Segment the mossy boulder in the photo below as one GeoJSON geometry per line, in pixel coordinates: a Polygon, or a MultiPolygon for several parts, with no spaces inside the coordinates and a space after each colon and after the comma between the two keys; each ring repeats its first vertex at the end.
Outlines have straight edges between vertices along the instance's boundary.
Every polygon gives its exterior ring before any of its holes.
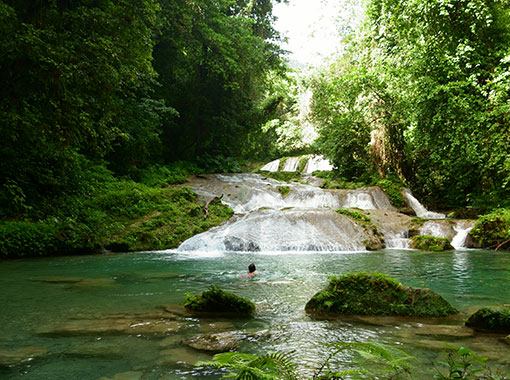
{"type": "Polygon", "coordinates": [[[441,317],[457,314],[457,310],[438,294],[428,289],[416,289],[404,286],[397,281],[381,273],[352,273],[340,277],[334,276],[330,277],[330,281],[326,288],[314,295],[310,301],[306,304],[305,309],[308,313],[355,315],[374,315],[387,316],[391,315],[404,316],[441,317]]]}
{"type": "Polygon", "coordinates": [[[510,333],[510,305],[498,305],[500,306],[485,307],[480,309],[470,316],[465,323],[465,325],[479,331],[484,331],[500,333],[510,333]]]}
{"type": "Polygon", "coordinates": [[[227,316],[251,316],[255,311],[255,305],[250,301],[229,292],[227,292],[216,286],[211,286],[209,289],[197,295],[187,294],[184,303],[185,308],[193,312],[202,313],[219,314],[227,316]]]}
{"type": "Polygon", "coordinates": [[[416,249],[427,251],[433,251],[438,252],[450,250],[455,249],[451,245],[449,240],[447,238],[437,237],[426,235],[417,235],[412,237],[411,248],[416,249]]]}

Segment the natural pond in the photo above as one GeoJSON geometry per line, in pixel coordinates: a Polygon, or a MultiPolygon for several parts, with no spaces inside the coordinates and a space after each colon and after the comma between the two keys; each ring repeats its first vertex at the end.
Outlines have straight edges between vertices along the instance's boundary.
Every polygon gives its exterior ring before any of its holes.
{"type": "MultiPolygon", "coordinates": [[[[481,306],[510,303],[510,253],[469,250],[433,254],[406,250],[383,250],[374,252],[265,252],[261,253],[217,252],[202,253],[172,251],[20,260],[0,262],[1,311],[0,338],[0,379],[192,379],[215,379],[221,377],[221,372],[192,366],[198,360],[209,360],[213,355],[188,346],[190,339],[204,333],[233,332],[233,346],[237,351],[259,353],[274,350],[289,352],[293,350],[304,374],[311,373],[319,361],[327,355],[327,343],[362,341],[382,342],[396,346],[417,357],[415,367],[419,378],[432,378],[434,373],[431,362],[441,358],[445,342],[465,346],[489,359],[491,366],[508,370],[510,366],[510,345],[503,342],[501,335],[475,333],[462,325],[466,314],[481,306]],[[352,271],[381,271],[399,280],[405,285],[429,288],[438,292],[462,312],[460,316],[447,319],[366,318],[362,320],[316,320],[305,314],[304,304],[326,284],[328,275],[343,274],[352,271]],[[250,319],[199,318],[183,315],[180,306],[187,292],[197,293],[211,286],[216,285],[253,301],[257,309],[255,317],[250,319]],[[239,277],[252,261],[260,273],[253,279],[239,277]]],[[[350,368],[351,358],[348,352],[337,363],[340,368],[350,368]]]]}

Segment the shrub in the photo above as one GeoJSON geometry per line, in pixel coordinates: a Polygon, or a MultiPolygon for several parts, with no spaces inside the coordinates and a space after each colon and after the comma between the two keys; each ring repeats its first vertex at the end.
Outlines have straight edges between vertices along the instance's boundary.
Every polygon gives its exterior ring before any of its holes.
{"type": "Polygon", "coordinates": [[[503,246],[510,249],[510,209],[497,209],[486,215],[481,216],[476,222],[474,227],[470,233],[478,246],[486,248],[497,248],[503,246]]]}
{"type": "Polygon", "coordinates": [[[50,254],[55,254],[61,247],[57,234],[58,230],[55,224],[44,222],[33,223],[25,221],[13,221],[9,222],[4,222],[0,223],[0,257],[8,258],[30,256],[38,256],[50,254]]]}

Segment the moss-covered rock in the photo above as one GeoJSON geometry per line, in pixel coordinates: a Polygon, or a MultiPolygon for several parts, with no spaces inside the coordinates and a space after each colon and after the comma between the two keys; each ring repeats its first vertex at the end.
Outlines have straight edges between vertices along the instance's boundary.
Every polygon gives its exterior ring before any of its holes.
{"type": "Polygon", "coordinates": [[[446,238],[437,237],[426,235],[417,235],[412,237],[411,248],[416,249],[427,251],[432,251],[439,252],[448,250],[452,250],[454,249],[451,245],[449,240],[446,238]]]}
{"type": "Polygon", "coordinates": [[[194,312],[203,313],[222,314],[236,316],[238,315],[243,316],[252,315],[255,311],[255,305],[250,301],[229,292],[227,292],[216,286],[211,286],[209,289],[197,295],[187,294],[184,303],[185,308],[194,312]]]}
{"type": "Polygon", "coordinates": [[[498,306],[486,307],[480,309],[470,316],[465,323],[465,325],[479,331],[485,331],[501,333],[510,333],[510,306],[506,305],[502,305],[498,306]]]}
{"type": "Polygon", "coordinates": [[[389,315],[435,317],[441,317],[454,314],[458,311],[438,294],[428,289],[416,289],[404,286],[397,281],[381,273],[352,273],[341,277],[333,276],[325,289],[315,294],[305,307],[306,312],[319,313],[353,315],[389,315]]]}

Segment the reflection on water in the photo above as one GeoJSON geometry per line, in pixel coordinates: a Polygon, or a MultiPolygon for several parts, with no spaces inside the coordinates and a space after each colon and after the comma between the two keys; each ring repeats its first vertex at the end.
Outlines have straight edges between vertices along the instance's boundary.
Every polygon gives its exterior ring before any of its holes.
{"type": "MultiPolygon", "coordinates": [[[[476,334],[462,326],[462,317],[438,321],[387,319],[314,320],[304,313],[304,304],[327,283],[327,276],[354,271],[381,271],[399,279],[403,284],[436,290],[465,314],[475,307],[510,302],[510,254],[478,251],[433,254],[420,252],[386,250],[377,252],[323,253],[201,253],[167,251],[163,252],[6,261],[0,263],[1,311],[0,338],[0,377],[8,379],[89,379],[122,377],[132,379],[220,378],[218,371],[195,368],[189,364],[197,360],[207,360],[212,354],[194,350],[185,344],[191,337],[208,332],[235,331],[243,336],[237,349],[246,352],[260,353],[270,350],[295,351],[304,373],[311,373],[317,361],[327,355],[325,344],[341,341],[378,341],[395,345],[420,358],[416,368],[430,369],[430,361],[438,359],[444,342],[466,345],[486,356],[497,366],[510,366],[510,347],[498,341],[497,337],[476,334]],[[186,292],[196,293],[206,289],[212,283],[252,300],[257,306],[257,316],[250,320],[241,319],[230,321],[180,316],[176,305],[184,300],[186,292]],[[251,262],[256,263],[259,274],[254,279],[239,278],[251,262]]],[[[352,359],[347,352],[338,362],[339,367],[348,368],[352,359]]]]}

